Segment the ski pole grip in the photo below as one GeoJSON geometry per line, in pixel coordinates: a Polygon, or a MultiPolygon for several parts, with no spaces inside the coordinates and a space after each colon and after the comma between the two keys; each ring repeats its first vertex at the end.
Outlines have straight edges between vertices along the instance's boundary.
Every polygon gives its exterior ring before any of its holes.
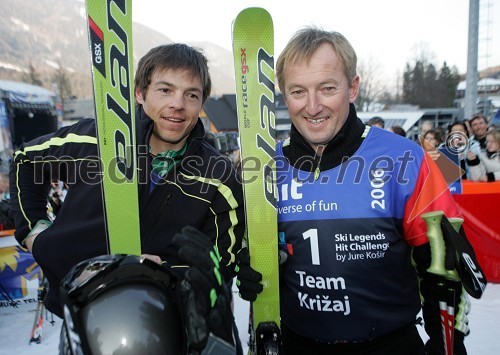
{"type": "Polygon", "coordinates": [[[460,229],[462,224],[465,221],[461,218],[448,218],[448,220],[452,226],[455,230],[457,232],[459,232],[460,229]]]}
{"type": "Polygon", "coordinates": [[[447,272],[445,266],[446,249],[441,228],[441,220],[444,215],[444,211],[433,211],[420,215],[427,225],[427,236],[430,242],[431,258],[431,262],[430,266],[427,270],[428,272],[436,275],[447,276],[447,272]]]}
{"type": "MultiPolygon", "coordinates": [[[[452,253],[456,253],[457,252],[451,249],[453,248],[448,247],[446,252],[447,254],[447,260],[449,259],[452,263],[454,265],[450,265],[450,267],[446,266],[447,272],[446,278],[453,281],[460,281],[460,278],[457,271],[456,271],[454,263],[456,258],[452,253]]],[[[448,218],[448,220],[457,233],[458,233],[464,220],[461,218],[448,218]]]]}

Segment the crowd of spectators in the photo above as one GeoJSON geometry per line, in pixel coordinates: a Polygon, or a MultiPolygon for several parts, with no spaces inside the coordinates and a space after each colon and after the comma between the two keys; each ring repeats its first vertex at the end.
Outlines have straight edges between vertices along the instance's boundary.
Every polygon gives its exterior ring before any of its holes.
{"type": "MultiPolygon", "coordinates": [[[[445,149],[450,153],[458,156],[458,162],[463,172],[462,178],[474,181],[489,182],[500,181],[500,129],[492,123],[491,125],[485,115],[477,114],[467,120],[457,120],[448,125],[447,130],[440,126],[435,126],[433,121],[429,120],[425,120],[420,123],[419,132],[416,138],[418,143],[422,144],[420,138],[427,142],[424,146],[430,156],[436,161],[441,154],[440,150],[445,149]]],[[[376,116],[367,121],[367,125],[389,130],[406,138],[407,132],[400,126],[392,126],[385,129],[385,122],[380,116],[376,116]]]]}

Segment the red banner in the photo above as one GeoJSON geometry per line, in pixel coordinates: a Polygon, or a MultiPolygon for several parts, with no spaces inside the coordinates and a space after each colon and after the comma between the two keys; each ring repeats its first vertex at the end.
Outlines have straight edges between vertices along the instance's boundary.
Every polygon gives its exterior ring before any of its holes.
{"type": "Polygon", "coordinates": [[[500,283],[500,182],[488,183],[482,183],[463,181],[463,193],[453,195],[463,214],[464,220],[463,226],[467,236],[475,251],[478,260],[486,276],[488,282],[496,283],[500,283]]]}

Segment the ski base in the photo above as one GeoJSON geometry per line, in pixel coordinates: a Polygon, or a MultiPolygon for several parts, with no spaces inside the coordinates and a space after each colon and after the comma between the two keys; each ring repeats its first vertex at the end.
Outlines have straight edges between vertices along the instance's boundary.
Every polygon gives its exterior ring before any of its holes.
{"type": "Polygon", "coordinates": [[[101,164],[103,204],[108,242],[109,254],[129,254],[140,255],[141,251],[137,172],[134,95],[133,82],[132,0],[86,0],[88,20],[88,29],[91,58],[99,156],[101,164]]]}
{"type": "Polygon", "coordinates": [[[273,354],[272,349],[277,347],[267,345],[273,344],[274,334],[279,335],[280,314],[277,212],[277,198],[275,148],[276,127],[274,110],[275,102],[274,67],[274,34],[272,18],[264,8],[251,7],[240,11],[233,24],[233,50],[236,84],[236,95],[240,140],[241,163],[246,215],[247,237],[251,267],[261,273],[263,289],[251,306],[250,335],[250,353],[256,354],[256,341],[271,349],[269,354],[273,354]],[[262,327],[262,337],[256,334],[258,327],[262,327]]]}

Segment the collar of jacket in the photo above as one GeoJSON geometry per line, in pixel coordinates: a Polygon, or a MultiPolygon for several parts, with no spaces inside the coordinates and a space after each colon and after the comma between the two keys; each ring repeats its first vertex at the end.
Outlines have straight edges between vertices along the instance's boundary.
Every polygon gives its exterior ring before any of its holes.
{"type": "Polygon", "coordinates": [[[310,171],[314,171],[318,168],[322,171],[331,169],[341,164],[343,160],[353,155],[362,143],[365,126],[357,116],[354,105],[350,103],[350,108],[348,117],[344,125],[340,130],[328,144],[321,157],[317,156],[312,148],[292,124],[290,136],[290,144],[283,147],[284,156],[289,159],[291,165],[302,170],[310,171]]]}
{"type": "MultiPolygon", "coordinates": [[[[142,105],[138,105],[136,111],[136,117],[137,145],[140,146],[144,146],[144,149],[139,149],[139,153],[140,152],[147,155],[149,151],[149,140],[151,136],[153,127],[153,120],[146,114],[142,108],[142,105]]],[[[199,117],[197,123],[193,129],[190,133],[187,140],[187,150],[185,155],[190,155],[192,152],[197,150],[205,136],[205,130],[202,122],[199,117]]]]}
{"type": "Polygon", "coordinates": [[[491,152],[486,150],[486,154],[489,159],[492,159],[496,157],[500,156],[500,152],[498,151],[491,152]]]}

